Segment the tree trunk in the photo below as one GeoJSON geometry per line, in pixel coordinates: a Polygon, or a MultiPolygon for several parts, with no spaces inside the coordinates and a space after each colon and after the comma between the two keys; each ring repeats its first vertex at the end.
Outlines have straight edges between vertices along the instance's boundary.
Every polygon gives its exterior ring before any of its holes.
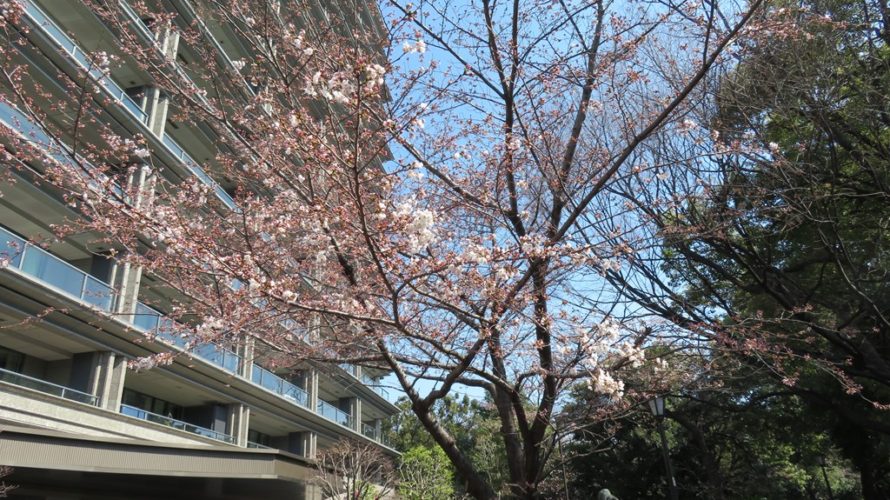
{"type": "Polygon", "coordinates": [[[450,435],[433,417],[428,408],[412,405],[412,410],[419,419],[424,427],[446,454],[458,473],[466,482],[467,493],[477,500],[491,500],[496,498],[494,491],[488,483],[476,470],[472,463],[468,460],[457,446],[454,440],[450,435]]]}

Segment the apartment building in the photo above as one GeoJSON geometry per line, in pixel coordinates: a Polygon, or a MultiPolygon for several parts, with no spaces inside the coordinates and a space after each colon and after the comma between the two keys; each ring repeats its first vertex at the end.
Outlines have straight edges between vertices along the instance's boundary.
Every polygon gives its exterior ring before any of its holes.
{"type": "MultiPolygon", "coordinates": [[[[259,342],[245,341],[234,346],[204,345],[174,358],[174,363],[145,371],[130,370],[128,362],[155,353],[182,350],[183,339],[169,333],[176,323],[162,310],[165,299],[150,274],[103,257],[105,251],[90,234],[54,239],[51,227],[77,215],[56,190],[34,180],[42,162],[18,155],[10,136],[44,150],[45,161],[70,161],[72,145],[61,144],[10,99],[0,100],[0,125],[7,154],[0,161],[3,178],[0,188],[0,388],[0,464],[14,468],[6,482],[17,486],[13,498],[319,498],[311,482],[315,454],[344,437],[370,443],[395,456],[382,440],[383,421],[397,411],[380,382],[385,373],[354,366],[332,366],[309,363],[279,371],[266,364],[259,342]]],[[[143,3],[160,13],[175,14],[169,24],[154,23],[123,0],[87,3],[78,0],[10,0],[20,6],[21,17],[5,25],[7,67],[18,67],[43,90],[37,100],[48,120],[59,120],[60,130],[70,126],[70,113],[54,112],[54,103],[77,98],[59,76],[90,80],[101,106],[89,111],[119,134],[145,137],[153,159],[167,175],[198,178],[212,188],[222,206],[236,208],[224,182],[194,159],[213,157],[213,141],[202,128],[170,122],[163,89],[154,88],[135,62],[124,60],[108,73],[98,71],[89,55],[116,42],[122,28],[143,39],[146,47],[163,52],[188,77],[190,64],[232,65],[249,55],[233,30],[200,17],[200,0],[151,0],[143,3]],[[177,34],[185,26],[197,26],[215,51],[214,61],[201,60],[177,34]],[[97,5],[112,3],[129,17],[126,23],[111,26],[95,10],[97,5]]],[[[372,1],[344,18],[355,20],[352,29],[382,29],[372,1]]],[[[308,22],[322,22],[337,2],[322,0],[303,14],[308,22]]],[[[256,90],[245,80],[242,91],[248,96],[256,90]]],[[[281,327],[299,329],[299,325],[284,321],[281,327]]],[[[286,9],[288,2],[269,2],[286,9]]],[[[89,140],[89,130],[79,140],[89,140]]]]}

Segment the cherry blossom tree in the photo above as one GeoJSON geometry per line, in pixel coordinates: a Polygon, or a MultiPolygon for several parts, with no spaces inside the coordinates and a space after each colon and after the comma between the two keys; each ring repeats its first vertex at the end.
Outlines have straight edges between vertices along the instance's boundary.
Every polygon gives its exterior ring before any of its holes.
{"type": "MultiPolygon", "coordinates": [[[[50,92],[43,80],[25,75],[20,53],[30,48],[19,2],[6,2],[0,24],[9,42],[2,45],[3,101],[19,107],[50,139],[40,144],[6,133],[11,148],[3,163],[51,186],[79,216],[55,228],[58,237],[82,235],[111,249],[107,256],[154,279],[159,307],[178,321],[172,331],[188,348],[207,343],[233,345],[254,338],[261,354],[285,368],[304,360],[353,363],[390,372],[415,415],[452,462],[472,497],[493,499],[497,493],[432,414],[433,405],[457,389],[469,387],[489,394],[500,421],[500,436],[508,462],[511,497],[536,498],[558,439],[572,428],[553,426],[563,393],[575,383],[588,384],[601,395],[604,408],[621,409],[635,401],[622,382],[622,370],[646,363],[645,348],[669,326],[649,321],[608,277],[622,274],[630,264],[651,254],[653,239],[640,228],[644,220],[622,181],[664,176],[643,147],[665,130],[695,126],[687,120],[712,72],[731,61],[732,50],[761,4],[582,1],[578,0],[382,2],[380,10],[356,0],[318,4],[307,1],[207,0],[199,9],[203,23],[164,12],[151,0],[131,3],[157,36],[153,43],[139,37],[131,16],[116,2],[87,2],[112,30],[113,50],[91,53],[83,73],[53,75],[74,100],[50,104],[28,97],[50,92]],[[133,69],[169,102],[168,121],[210,137],[216,149],[195,161],[189,176],[170,168],[149,137],[127,134],[99,118],[110,101],[100,87],[123,66],[133,69]],[[224,62],[206,24],[225,25],[252,57],[224,62]],[[172,60],[167,49],[171,29],[197,61],[172,60]],[[307,12],[328,20],[314,23],[307,12]]],[[[173,360],[173,352],[138,361],[142,369],[173,360]]]]}

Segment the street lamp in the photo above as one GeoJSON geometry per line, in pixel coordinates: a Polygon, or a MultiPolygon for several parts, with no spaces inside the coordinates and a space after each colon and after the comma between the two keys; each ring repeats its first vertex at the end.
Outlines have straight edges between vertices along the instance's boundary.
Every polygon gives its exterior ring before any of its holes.
{"type": "Polygon", "coordinates": [[[679,500],[679,496],[677,486],[672,467],[668,450],[668,446],[664,429],[663,422],[665,414],[665,401],[663,397],[658,396],[648,401],[651,412],[656,419],[657,425],[661,440],[661,446],[668,482],[670,497],[671,500],[679,500]]]}

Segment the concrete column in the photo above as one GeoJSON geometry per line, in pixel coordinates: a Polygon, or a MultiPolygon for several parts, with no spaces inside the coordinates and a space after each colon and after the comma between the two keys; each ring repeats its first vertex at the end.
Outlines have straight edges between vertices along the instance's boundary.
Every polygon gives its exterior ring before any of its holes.
{"type": "Polygon", "coordinates": [[[169,99],[160,89],[153,87],[144,87],[141,106],[148,116],[146,124],[151,131],[160,138],[163,138],[169,103],[169,99]]]}
{"type": "Polygon", "coordinates": [[[247,447],[247,439],[249,427],[250,410],[246,405],[239,403],[228,405],[226,433],[232,436],[238,446],[247,447]]]}
{"type": "Polygon", "coordinates": [[[313,369],[305,371],[304,380],[304,390],[308,393],[309,401],[309,409],[314,412],[317,411],[318,405],[319,383],[319,376],[317,371],[313,369]]]}
{"type": "Polygon", "coordinates": [[[309,431],[300,432],[302,441],[302,454],[305,458],[314,459],[317,457],[317,433],[309,431]]]}
{"type": "Polygon", "coordinates": [[[116,310],[117,313],[122,315],[131,316],[135,313],[139,292],[142,274],[142,268],[139,266],[134,266],[129,263],[122,263],[117,265],[115,287],[118,291],[118,296],[116,310]]]}
{"type": "Polygon", "coordinates": [[[324,500],[324,493],[322,488],[320,485],[310,481],[303,482],[304,494],[302,498],[306,500],[324,500]]]}
{"type": "Polygon", "coordinates": [[[158,37],[158,41],[161,52],[171,61],[175,61],[177,56],[180,34],[171,23],[167,23],[164,27],[159,30],[158,37]]]}
{"type": "Polygon", "coordinates": [[[114,411],[118,411],[121,404],[127,367],[127,360],[123,355],[111,353],[106,353],[111,355],[104,364],[104,368],[103,372],[104,376],[101,386],[103,388],[99,395],[102,407],[114,411]]]}
{"type": "Polygon", "coordinates": [[[237,354],[239,354],[241,358],[241,366],[239,367],[238,374],[242,377],[248,380],[251,380],[252,374],[252,369],[254,357],[255,341],[254,337],[246,337],[237,345],[237,354]]]}
{"type": "Polygon", "coordinates": [[[126,370],[126,360],[123,356],[110,352],[91,352],[76,354],[72,357],[70,384],[73,388],[90,394],[97,397],[99,407],[111,410],[118,411],[121,401],[126,370]]]}
{"type": "Polygon", "coordinates": [[[354,400],[353,407],[354,413],[351,412],[353,416],[353,420],[354,430],[360,434],[363,434],[362,406],[362,400],[359,398],[353,398],[354,400]]]}
{"type": "MultiPolygon", "coordinates": [[[[138,299],[142,273],[142,268],[128,263],[117,263],[112,273],[113,279],[112,283],[118,294],[115,312],[122,315],[134,315],[138,299]]],[[[144,166],[135,171],[128,180],[130,186],[138,189],[137,199],[132,202],[137,206],[143,206],[153,202],[153,194],[155,178],[148,166],[144,166]]]]}

